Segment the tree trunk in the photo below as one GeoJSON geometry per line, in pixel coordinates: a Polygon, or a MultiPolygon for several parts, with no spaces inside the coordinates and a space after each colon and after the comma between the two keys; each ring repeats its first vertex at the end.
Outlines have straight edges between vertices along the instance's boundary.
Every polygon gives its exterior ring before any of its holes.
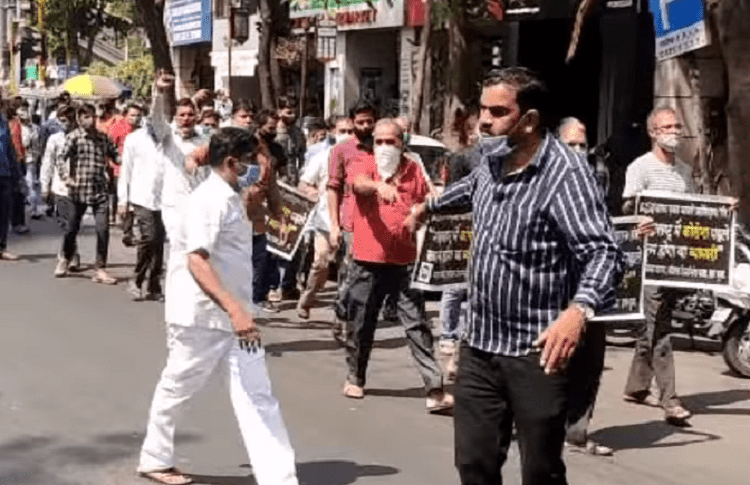
{"type": "Polygon", "coordinates": [[[271,47],[272,25],[272,13],[270,4],[270,0],[260,0],[260,13],[262,26],[261,27],[259,43],[258,64],[258,72],[261,95],[261,104],[263,108],[270,108],[274,107],[274,102],[273,89],[271,77],[271,47]]]}
{"type": "Polygon", "coordinates": [[[422,129],[422,114],[427,88],[426,80],[428,60],[431,53],[430,45],[432,30],[431,18],[432,0],[424,0],[424,14],[425,22],[421,33],[420,40],[418,64],[415,82],[415,94],[413,106],[413,125],[415,133],[420,133],[429,132],[429,127],[425,130],[422,129]]]}
{"type": "Polygon", "coordinates": [[[99,32],[99,29],[94,30],[90,36],[87,40],[87,45],[84,58],[81,63],[82,65],[86,66],[90,65],[93,59],[93,52],[95,44],[96,38],[99,32]]]}
{"type": "Polygon", "coordinates": [[[464,85],[466,66],[467,43],[465,25],[465,9],[461,8],[447,21],[448,33],[448,54],[449,60],[447,69],[446,90],[443,113],[443,143],[453,149],[458,149],[458,134],[454,132],[453,128],[456,110],[464,108],[462,100],[465,96],[464,85]]]}
{"type": "Polygon", "coordinates": [[[285,90],[278,58],[276,54],[278,45],[278,36],[276,32],[272,32],[271,37],[271,45],[270,66],[271,80],[272,102],[271,108],[277,108],[276,103],[277,97],[285,94],[285,90]]]}
{"type": "Polygon", "coordinates": [[[728,81],[728,100],[726,108],[728,135],[729,166],[732,176],[734,194],[740,198],[739,221],[750,225],[750,138],[747,134],[747,128],[750,124],[750,37],[747,33],[747,27],[750,23],[750,0],[719,0],[717,8],[717,27],[723,55],[725,61],[728,81]]]}
{"type": "MultiPolygon", "coordinates": [[[[143,26],[151,45],[151,52],[153,57],[155,70],[158,71],[163,70],[172,73],[174,72],[170,46],[164,23],[164,16],[165,0],[136,0],[136,10],[139,22],[143,26]]],[[[170,120],[174,113],[176,104],[176,92],[172,90],[164,96],[170,120]]]]}

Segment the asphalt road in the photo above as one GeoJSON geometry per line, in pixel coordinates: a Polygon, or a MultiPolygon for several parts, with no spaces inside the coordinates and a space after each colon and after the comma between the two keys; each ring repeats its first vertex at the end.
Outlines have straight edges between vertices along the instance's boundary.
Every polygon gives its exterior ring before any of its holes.
{"type": "MultiPolygon", "coordinates": [[[[12,236],[9,249],[25,258],[17,263],[0,263],[0,485],[145,484],[133,475],[151,398],[166,355],[162,303],[128,301],[123,284],[111,288],[90,282],[91,271],[62,280],[52,278],[59,238],[56,227],[48,222],[33,223],[31,236],[12,236]]],[[[344,354],[330,339],[331,312],[314,308],[310,324],[304,327],[294,320],[291,302],[286,311],[270,319],[263,330],[271,375],[298,457],[300,480],[309,485],[386,484],[417,485],[446,485],[459,483],[453,466],[452,419],[426,415],[419,376],[412,365],[399,326],[379,329],[371,363],[366,400],[354,402],[341,397],[340,388],[345,376],[344,354]]],[[[686,405],[695,411],[692,428],[679,429],[663,423],[661,411],[622,403],[621,394],[632,350],[610,347],[593,428],[595,438],[617,450],[613,458],[597,458],[566,452],[570,483],[614,485],[745,485],[750,483],[750,381],[729,376],[719,353],[708,351],[677,351],[678,387],[686,405]]],[[[217,375],[212,384],[199,394],[179,425],[177,447],[180,468],[195,474],[196,483],[227,485],[253,484],[222,376],[217,375]]],[[[120,247],[118,233],[113,231],[111,265],[113,274],[124,279],[132,269],[134,251],[120,247]]],[[[84,263],[94,260],[93,228],[86,227],[80,243],[84,263]]],[[[506,483],[518,484],[518,456],[514,447],[505,470],[506,483]]],[[[430,315],[437,325],[437,308],[431,304],[430,315]]]]}

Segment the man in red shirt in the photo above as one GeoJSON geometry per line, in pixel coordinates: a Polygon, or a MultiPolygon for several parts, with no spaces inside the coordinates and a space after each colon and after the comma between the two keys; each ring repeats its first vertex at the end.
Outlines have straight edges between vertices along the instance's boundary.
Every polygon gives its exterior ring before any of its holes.
{"type": "MultiPolygon", "coordinates": [[[[142,110],[139,105],[132,103],[127,106],[124,112],[125,117],[118,121],[109,128],[108,134],[117,148],[122,157],[125,139],[128,135],[140,127],[142,118],[142,110]]],[[[119,165],[115,170],[115,175],[119,177],[119,165]]]]}
{"type": "Polygon", "coordinates": [[[354,138],[346,142],[336,145],[332,148],[329,163],[328,198],[328,207],[331,224],[330,240],[331,250],[339,253],[338,262],[337,295],[334,307],[337,322],[334,331],[334,337],[343,344],[343,325],[349,320],[348,309],[348,270],[350,259],[352,224],[351,220],[353,207],[351,189],[352,164],[362,156],[373,154],[373,140],[372,135],[377,113],[373,106],[366,101],[359,101],[349,112],[354,124],[354,138]]]}
{"type": "Polygon", "coordinates": [[[410,278],[416,257],[416,243],[405,224],[413,205],[424,201],[429,193],[427,182],[418,163],[404,155],[403,136],[401,128],[391,119],[382,119],[374,127],[374,154],[362,153],[350,164],[353,194],[352,226],[353,230],[352,261],[349,271],[349,305],[352,318],[348,321],[346,345],[349,373],[343,392],[349,398],[363,398],[366,369],[373,343],[379,310],[387,295],[398,299],[398,318],[404,327],[408,344],[427,389],[427,407],[429,412],[443,411],[452,407],[453,397],[443,391],[442,373],[434,356],[432,335],[426,319],[424,298],[421,292],[410,289],[410,278]]]}

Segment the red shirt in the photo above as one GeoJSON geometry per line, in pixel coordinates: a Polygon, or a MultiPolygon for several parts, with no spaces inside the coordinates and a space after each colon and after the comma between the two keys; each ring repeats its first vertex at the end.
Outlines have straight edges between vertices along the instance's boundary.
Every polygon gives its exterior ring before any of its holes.
{"type": "Polygon", "coordinates": [[[349,232],[353,232],[352,222],[354,206],[352,194],[351,185],[353,180],[351,176],[353,163],[362,156],[371,155],[371,151],[360,144],[356,137],[346,142],[336,145],[332,148],[329,163],[329,180],[327,185],[329,189],[337,190],[343,197],[340,210],[339,219],[340,225],[343,230],[349,232]]]}
{"type": "Polygon", "coordinates": [[[22,141],[22,126],[20,120],[17,118],[8,119],[8,125],[11,136],[11,140],[16,152],[18,163],[22,165],[26,163],[26,151],[22,141]]]}
{"type": "MultiPolygon", "coordinates": [[[[354,260],[366,262],[405,265],[413,263],[416,258],[416,246],[414,237],[404,225],[406,219],[413,205],[423,202],[430,191],[418,162],[402,156],[402,164],[391,180],[395,182],[398,192],[398,199],[392,203],[386,203],[376,195],[366,196],[353,194],[353,239],[352,248],[354,260]]],[[[356,163],[350,165],[353,179],[362,174],[369,176],[375,181],[382,181],[377,169],[374,156],[370,154],[359,156],[356,163]]]]}
{"type": "Polygon", "coordinates": [[[119,154],[122,156],[125,139],[133,130],[132,126],[129,124],[125,118],[123,118],[117,122],[110,127],[108,134],[118,149],[119,154]]]}

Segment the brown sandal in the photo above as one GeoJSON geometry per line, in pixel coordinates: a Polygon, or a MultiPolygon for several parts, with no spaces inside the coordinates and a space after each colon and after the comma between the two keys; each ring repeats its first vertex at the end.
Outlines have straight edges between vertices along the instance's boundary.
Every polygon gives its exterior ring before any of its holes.
{"type": "Polygon", "coordinates": [[[149,472],[139,472],[139,476],[163,485],[188,485],[194,482],[193,480],[173,467],[169,469],[149,472]]]}

